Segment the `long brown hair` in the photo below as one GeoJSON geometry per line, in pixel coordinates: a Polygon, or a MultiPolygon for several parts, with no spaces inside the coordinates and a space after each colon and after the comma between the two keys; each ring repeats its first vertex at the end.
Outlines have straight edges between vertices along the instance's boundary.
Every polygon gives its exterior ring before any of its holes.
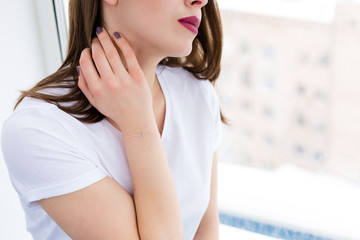
{"type": "MultiPolygon", "coordinates": [[[[62,110],[70,114],[75,115],[77,119],[85,123],[95,123],[102,120],[105,116],[94,107],[90,103],[77,85],[78,79],[76,68],[79,64],[79,61],[82,50],[91,46],[92,38],[97,35],[95,33],[96,26],[104,26],[100,0],[69,0],[69,40],[66,58],[58,70],[37,83],[34,87],[26,91],[22,91],[14,108],[14,110],[25,97],[31,97],[43,100],[56,105],[62,110]],[[41,93],[42,89],[61,88],[68,89],[67,93],[60,95],[41,93]],[[61,103],[72,103],[63,105],[61,103]]],[[[223,37],[220,13],[216,0],[209,0],[207,4],[202,9],[202,19],[198,34],[194,40],[192,51],[187,57],[177,58],[168,57],[163,59],[160,64],[172,67],[182,67],[191,72],[198,80],[209,80],[215,87],[215,82],[219,76],[221,67],[220,66],[222,51],[222,39],[223,37]]],[[[227,120],[220,111],[222,123],[229,124],[227,120]]]]}

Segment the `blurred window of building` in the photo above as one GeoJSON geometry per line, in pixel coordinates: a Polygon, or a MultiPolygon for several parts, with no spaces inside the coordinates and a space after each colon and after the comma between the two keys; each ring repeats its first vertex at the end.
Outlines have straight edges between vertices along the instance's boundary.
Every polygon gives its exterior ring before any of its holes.
{"type": "Polygon", "coordinates": [[[233,106],[234,98],[229,95],[226,95],[222,97],[222,102],[223,106],[227,108],[231,108],[233,106]]]}
{"type": "Polygon", "coordinates": [[[252,80],[250,70],[246,69],[243,72],[242,70],[241,77],[241,82],[243,86],[250,87],[252,84],[252,80]]]}
{"type": "Polygon", "coordinates": [[[240,50],[241,50],[240,52],[242,56],[248,56],[251,52],[250,46],[249,42],[245,41],[242,41],[241,43],[240,50]]]}
{"type": "Polygon", "coordinates": [[[324,154],[320,151],[314,151],[312,154],[312,156],[313,160],[320,161],[324,160],[324,154]]]}
{"type": "Polygon", "coordinates": [[[349,25],[354,28],[356,28],[358,24],[358,22],[354,19],[352,19],[349,21],[349,25]]]}
{"type": "Polygon", "coordinates": [[[241,101],[241,105],[243,109],[247,111],[251,111],[252,109],[252,102],[251,104],[250,100],[246,99],[244,99],[241,101]]]}
{"type": "Polygon", "coordinates": [[[239,155],[239,160],[241,163],[242,164],[246,166],[250,166],[251,164],[252,158],[248,155],[249,154],[243,153],[239,155]]]}
{"type": "Polygon", "coordinates": [[[305,152],[305,150],[303,146],[302,145],[298,145],[298,144],[294,146],[294,150],[296,154],[302,156],[305,152]]]}
{"type": "Polygon", "coordinates": [[[264,47],[263,45],[262,52],[264,59],[271,61],[274,61],[276,57],[276,48],[274,46],[270,45],[265,45],[264,47]]]}
{"type": "Polygon", "coordinates": [[[306,125],[306,120],[303,114],[301,113],[299,113],[296,118],[296,121],[297,125],[302,127],[302,126],[306,125]]]}
{"type": "Polygon", "coordinates": [[[263,109],[263,113],[266,118],[269,119],[273,119],[274,117],[274,110],[273,108],[269,106],[265,106],[263,109]]]}
{"type": "Polygon", "coordinates": [[[325,129],[325,125],[324,121],[318,120],[316,120],[312,122],[312,125],[315,130],[319,132],[323,132],[325,129]]]}
{"type": "Polygon", "coordinates": [[[309,61],[309,55],[307,53],[303,53],[299,55],[298,60],[299,58],[299,63],[304,64],[304,65],[308,63],[309,61]]]}
{"type": "Polygon", "coordinates": [[[315,96],[316,98],[320,100],[327,100],[327,95],[325,91],[326,90],[319,89],[317,91],[316,89],[315,96]]]}
{"type": "Polygon", "coordinates": [[[304,85],[300,84],[299,84],[297,88],[297,91],[300,96],[302,96],[306,95],[306,89],[304,85]]]}
{"type": "Polygon", "coordinates": [[[246,128],[245,128],[241,131],[240,135],[242,138],[243,139],[248,140],[248,141],[252,139],[253,137],[253,132],[252,128],[248,127],[246,128]]]}
{"type": "Polygon", "coordinates": [[[319,61],[321,65],[321,66],[328,67],[330,64],[330,56],[327,54],[323,54],[325,55],[320,56],[319,61]]]}
{"type": "Polygon", "coordinates": [[[271,74],[263,74],[259,80],[260,80],[258,85],[259,91],[261,94],[265,94],[266,95],[275,93],[276,87],[276,78],[271,74]]]}
{"type": "Polygon", "coordinates": [[[275,145],[275,140],[274,136],[270,135],[266,135],[264,139],[264,143],[265,142],[267,146],[274,147],[275,145]]]}

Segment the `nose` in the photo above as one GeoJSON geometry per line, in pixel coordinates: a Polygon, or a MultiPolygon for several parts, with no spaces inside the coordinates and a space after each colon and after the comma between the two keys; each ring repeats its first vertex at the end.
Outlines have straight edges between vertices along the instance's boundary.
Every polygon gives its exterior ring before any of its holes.
{"type": "Polygon", "coordinates": [[[207,4],[208,2],[208,0],[185,0],[185,1],[188,7],[189,6],[196,6],[200,8],[201,8],[207,4]]]}

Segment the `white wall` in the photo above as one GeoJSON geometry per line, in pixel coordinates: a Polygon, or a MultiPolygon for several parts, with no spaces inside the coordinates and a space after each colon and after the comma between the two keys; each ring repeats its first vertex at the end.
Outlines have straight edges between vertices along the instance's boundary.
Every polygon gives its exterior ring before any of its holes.
{"type": "MultiPolygon", "coordinates": [[[[46,69],[42,45],[43,39],[41,39],[40,29],[38,24],[34,1],[26,0],[22,0],[10,1],[0,0],[0,20],[1,24],[0,51],[0,79],[1,83],[0,92],[0,126],[12,111],[15,101],[18,96],[18,91],[27,89],[35,83],[43,78],[50,69],[46,69]]],[[[20,239],[24,240],[31,239],[30,235],[26,230],[24,214],[15,191],[13,190],[2,155],[0,153],[0,239],[20,239]]]]}

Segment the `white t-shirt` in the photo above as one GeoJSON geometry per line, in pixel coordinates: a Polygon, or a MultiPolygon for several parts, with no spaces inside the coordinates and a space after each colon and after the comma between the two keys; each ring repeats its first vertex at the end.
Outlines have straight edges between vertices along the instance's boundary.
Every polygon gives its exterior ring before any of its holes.
{"type": "MultiPolygon", "coordinates": [[[[70,238],[50,217],[36,201],[42,199],[69,193],[82,189],[108,176],[116,181],[133,197],[133,186],[124,146],[122,134],[105,119],[95,124],[82,123],[53,104],[38,99],[26,98],[4,123],[2,133],[2,150],[12,183],[18,194],[26,216],[27,229],[32,235],[34,239],[65,240],[70,238]]],[[[222,134],[222,125],[220,120],[219,103],[215,89],[208,80],[204,81],[198,80],[189,72],[182,68],[172,68],[158,65],[156,71],[166,102],[166,110],[163,134],[161,138],[175,185],[181,209],[185,240],[193,239],[202,218],[207,208],[210,197],[210,186],[213,155],[219,144],[222,134]]]]}

